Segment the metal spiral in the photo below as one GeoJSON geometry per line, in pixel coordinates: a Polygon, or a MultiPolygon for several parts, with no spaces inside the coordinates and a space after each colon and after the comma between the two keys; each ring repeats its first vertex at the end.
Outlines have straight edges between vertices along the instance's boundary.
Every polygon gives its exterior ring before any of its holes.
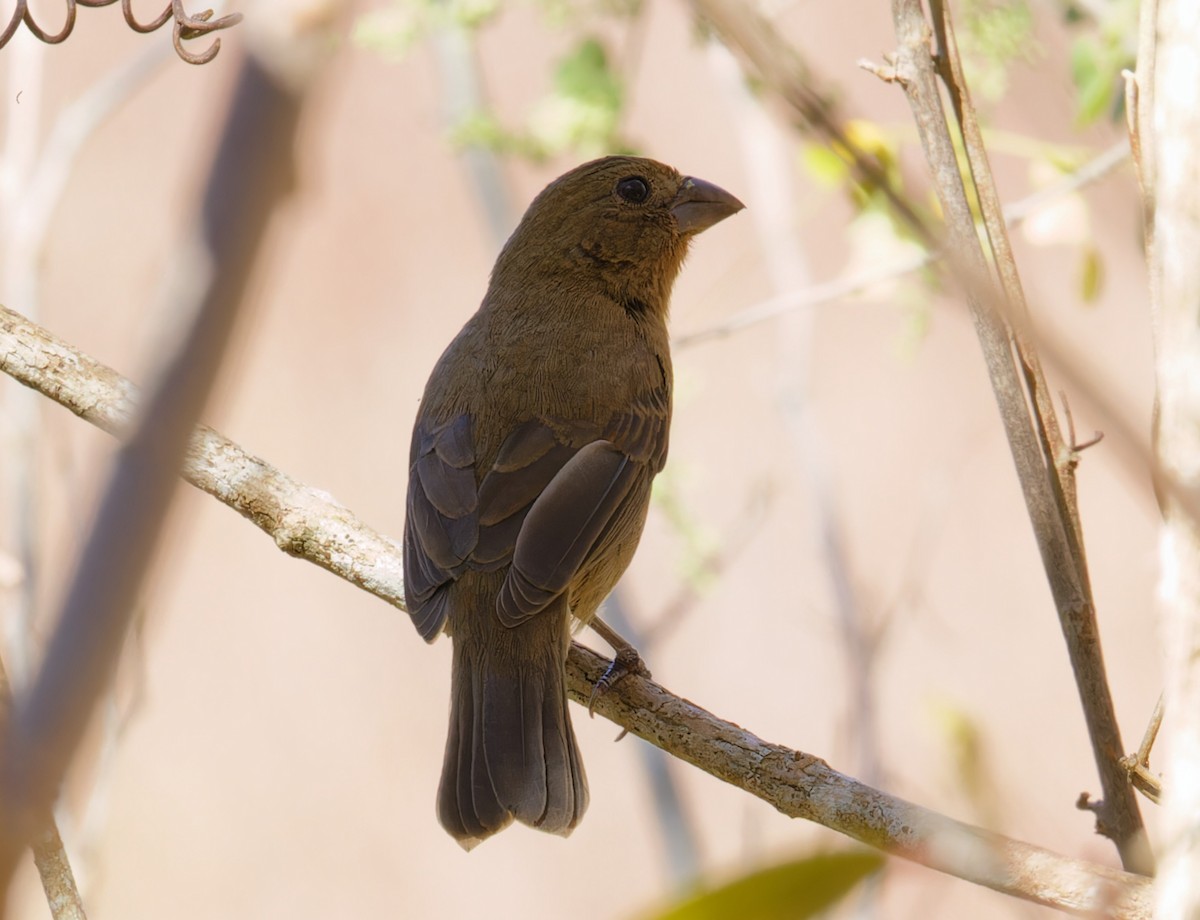
{"type": "MultiPolygon", "coordinates": [[[[212,44],[201,53],[192,53],[183,46],[183,42],[234,26],[242,20],[242,14],[234,13],[212,20],[212,9],[190,16],[184,9],[182,0],[172,0],[159,16],[146,23],[140,22],[133,13],[132,0],[121,0],[122,12],[129,27],[140,33],[153,32],[173,18],[173,45],[179,57],[185,62],[198,65],[210,62],[220,50],[220,38],[214,38],[212,44]]],[[[38,25],[28,8],[27,0],[16,0],[16,5],[10,20],[0,35],[0,49],[8,43],[22,20],[37,38],[48,44],[57,44],[65,40],[74,29],[77,6],[96,8],[110,5],[118,0],[65,0],[67,13],[65,23],[57,34],[48,32],[38,25]]]]}

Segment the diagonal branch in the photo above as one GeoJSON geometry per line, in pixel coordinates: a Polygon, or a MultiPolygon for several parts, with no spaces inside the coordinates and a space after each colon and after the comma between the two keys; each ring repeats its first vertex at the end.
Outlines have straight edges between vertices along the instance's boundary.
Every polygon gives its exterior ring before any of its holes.
{"type": "MultiPolygon", "coordinates": [[[[870,787],[832,769],[819,758],[767,742],[642,678],[629,678],[599,700],[596,711],[671,754],[765,800],[786,815],[811,820],[877,848],[994,890],[1077,914],[1141,920],[1150,916],[1151,886],[1145,878],[1067,857],[953,820],[870,787]]],[[[316,564],[403,609],[400,545],[370,529],[326,495],[299,483],[203,426],[194,433],[183,474],[188,481],[246,516],[286,551],[316,564]]],[[[0,306],[0,369],[108,432],[120,431],[132,414],[135,388],[113,370],[78,352],[19,315],[0,306]]],[[[568,689],[576,701],[586,700],[607,662],[581,646],[573,646],[568,665],[568,689]]]]}
{"type": "Polygon", "coordinates": [[[217,375],[258,246],[275,205],[290,188],[288,158],[300,109],[301,92],[253,56],[245,58],[213,161],[198,220],[178,262],[170,301],[188,320],[183,338],[167,354],[155,385],[124,442],[91,525],[38,672],[0,727],[0,901],[23,848],[45,828],[60,786],[98,700],[112,674],[148,560],[159,538],[191,431],[217,375]]]}
{"type": "Polygon", "coordinates": [[[1154,865],[1135,797],[1119,759],[1124,751],[1105,669],[1077,511],[1073,475],[1075,446],[1064,444],[1029,330],[1028,313],[983,144],[962,76],[947,11],[941,0],[931,0],[938,43],[937,65],[948,88],[987,233],[988,247],[985,252],[976,228],[942,104],[930,48],[931,32],[919,0],[892,0],[899,48],[891,77],[902,85],[912,108],[947,223],[951,262],[964,286],[1069,653],[1104,794],[1103,801],[1094,805],[1098,831],[1115,841],[1126,869],[1151,874],[1154,865]]]}
{"type": "MultiPolygon", "coordinates": [[[[1116,841],[1124,866],[1144,873],[1154,870],[1137,803],[1120,760],[1124,750],[1107,681],[1070,474],[1076,459],[1072,445],[1064,445],[1032,342],[1019,283],[982,144],[964,84],[952,63],[955,53],[944,3],[930,3],[937,12],[942,71],[955,107],[991,243],[987,256],[981,248],[942,105],[930,45],[932,33],[919,0],[893,0],[892,5],[899,48],[891,67],[875,69],[881,77],[901,83],[909,99],[947,225],[947,261],[952,281],[965,288],[1072,664],[1105,798],[1095,805],[1098,830],[1116,841]]],[[[742,0],[688,0],[694,12],[745,62],[746,70],[783,104],[799,129],[822,137],[847,160],[857,181],[882,191],[897,214],[930,251],[938,249],[942,237],[915,210],[868,153],[852,143],[840,127],[845,118],[815,91],[807,68],[795,49],[766,18],[742,0]]]]}

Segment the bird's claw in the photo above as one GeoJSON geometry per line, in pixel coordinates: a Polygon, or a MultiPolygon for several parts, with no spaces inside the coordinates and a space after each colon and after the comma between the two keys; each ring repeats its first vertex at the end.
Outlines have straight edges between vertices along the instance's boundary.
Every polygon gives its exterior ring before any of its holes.
{"type": "Polygon", "coordinates": [[[630,674],[636,674],[643,677],[650,677],[650,672],[642,660],[636,649],[631,646],[627,646],[618,650],[603,674],[595,683],[588,705],[589,718],[594,716],[594,707],[599,698],[604,695],[623,678],[630,674]]]}

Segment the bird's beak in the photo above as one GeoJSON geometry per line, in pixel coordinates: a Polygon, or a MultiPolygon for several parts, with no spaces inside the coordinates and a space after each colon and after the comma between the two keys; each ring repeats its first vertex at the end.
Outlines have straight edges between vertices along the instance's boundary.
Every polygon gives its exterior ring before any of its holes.
{"type": "Polygon", "coordinates": [[[744,208],[744,204],[730,193],[711,183],[691,177],[685,177],[683,183],[672,204],[671,209],[676,218],[681,233],[692,234],[701,232],[744,208]]]}

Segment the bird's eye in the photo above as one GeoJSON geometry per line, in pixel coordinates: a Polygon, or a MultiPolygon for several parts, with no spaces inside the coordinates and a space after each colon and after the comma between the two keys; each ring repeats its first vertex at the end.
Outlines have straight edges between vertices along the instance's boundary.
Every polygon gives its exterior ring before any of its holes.
{"type": "Polygon", "coordinates": [[[643,178],[635,176],[621,180],[616,187],[616,192],[623,200],[637,204],[643,203],[649,195],[649,186],[643,178]]]}

